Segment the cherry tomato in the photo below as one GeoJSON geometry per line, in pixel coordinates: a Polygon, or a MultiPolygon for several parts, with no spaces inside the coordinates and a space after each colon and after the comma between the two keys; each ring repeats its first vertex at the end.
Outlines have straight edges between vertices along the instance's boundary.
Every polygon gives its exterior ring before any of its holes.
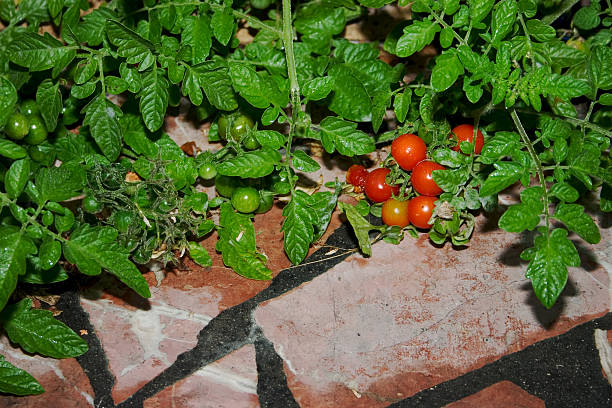
{"type": "Polygon", "coordinates": [[[252,133],[246,136],[242,141],[244,147],[249,150],[254,150],[262,146],[260,144],[258,141],[252,133]]]}
{"type": "Polygon", "coordinates": [[[346,176],[346,181],[350,184],[361,189],[365,188],[366,179],[369,173],[362,165],[354,164],[348,170],[346,176]]]}
{"type": "Polygon", "coordinates": [[[87,196],[83,199],[82,204],[82,206],[83,210],[89,213],[94,214],[99,212],[102,210],[103,206],[95,197],[91,196],[87,196]]]}
{"type": "Polygon", "coordinates": [[[48,133],[44,123],[42,119],[39,115],[33,115],[28,118],[29,124],[29,130],[28,134],[24,139],[25,142],[31,145],[37,145],[43,142],[47,139],[48,133]]]}
{"type": "Polygon", "coordinates": [[[272,207],[274,203],[274,193],[267,191],[261,190],[263,191],[259,191],[259,199],[260,197],[259,205],[255,211],[257,213],[264,213],[270,210],[272,207]]]}
{"type": "Polygon", "coordinates": [[[218,195],[229,198],[231,197],[235,189],[238,187],[244,186],[244,183],[240,177],[225,176],[217,174],[215,178],[215,185],[218,195]]]}
{"type": "Polygon", "coordinates": [[[384,202],[382,209],[382,219],[385,224],[389,226],[395,226],[406,227],[410,222],[408,215],[408,201],[401,201],[391,198],[384,202]]]}
{"type": "Polygon", "coordinates": [[[34,115],[39,115],[39,109],[36,103],[33,99],[27,99],[29,100],[25,100],[21,103],[20,108],[21,113],[28,117],[34,115]]]}
{"type": "Polygon", "coordinates": [[[442,189],[437,185],[433,179],[433,171],[446,169],[441,165],[434,162],[425,160],[415,166],[411,175],[411,182],[415,191],[422,195],[431,196],[435,196],[441,193],[442,189]]]}
{"type": "Polygon", "coordinates": [[[428,223],[435,207],[435,202],[438,198],[437,197],[425,196],[421,195],[412,199],[408,202],[407,211],[410,223],[419,228],[425,229],[429,229],[432,227],[428,223]]]}
{"type": "Polygon", "coordinates": [[[29,122],[27,117],[23,114],[18,112],[13,112],[9,117],[4,129],[8,137],[14,140],[20,140],[24,138],[28,133],[29,129],[29,122]]]}
{"type": "MultiPolygon", "coordinates": [[[[475,143],[473,140],[474,130],[474,126],[469,124],[462,124],[452,129],[452,133],[457,137],[457,145],[451,148],[456,151],[460,151],[460,143],[464,141],[470,143],[474,143],[474,154],[480,154],[481,151],[484,144],[484,137],[480,130],[477,130],[476,134],[476,138],[475,143]]],[[[451,133],[450,138],[454,137],[451,133]]]]}
{"type": "Polygon", "coordinates": [[[217,172],[215,167],[214,164],[210,163],[204,163],[199,167],[198,172],[199,176],[203,179],[205,180],[209,180],[213,178],[217,175],[217,172]]]}
{"type": "Polygon", "coordinates": [[[427,150],[425,142],[419,137],[413,134],[403,134],[394,140],[391,145],[391,153],[394,159],[401,168],[407,171],[411,171],[418,163],[426,159],[426,152],[427,150]]]}
{"type": "Polygon", "coordinates": [[[228,115],[223,115],[219,118],[218,125],[219,136],[223,139],[227,139],[229,135],[235,142],[240,142],[250,128],[254,126],[253,120],[247,115],[240,114],[232,116],[228,115]]]}
{"type": "Polygon", "coordinates": [[[238,211],[242,213],[252,213],[259,207],[260,203],[260,197],[259,193],[255,188],[251,187],[238,187],[233,191],[231,198],[231,202],[234,208],[238,211]]]}
{"type": "Polygon", "coordinates": [[[377,168],[368,174],[365,184],[365,194],[372,202],[383,202],[390,198],[394,194],[398,194],[399,190],[399,185],[390,186],[385,180],[386,175],[390,173],[390,170],[386,168],[377,168]]]}
{"type": "Polygon", "coordinates": [[[131,225],[136,221],[133,213],[126,211],[121,210],[114,213],[113,216],[114,220],[114,224],[117,230],[122,233],[127,233],[131,225]]]}

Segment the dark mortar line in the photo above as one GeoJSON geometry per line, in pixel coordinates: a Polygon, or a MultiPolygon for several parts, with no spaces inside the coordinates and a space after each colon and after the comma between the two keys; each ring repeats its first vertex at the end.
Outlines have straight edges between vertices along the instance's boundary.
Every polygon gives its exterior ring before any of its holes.
{"type": "Polygon", "coordinates": [[[612,312],[605,316],[577,326],[565,333],[533,344],[520,351],[502,357],[498,360],[466,374],[424,390],[389,407],[395,408],[414,407],[441,407],[466,397],[503,380],[511,381],[529,393],[543,400],[548,408],[582,407],[595,408],[612,406],[612,388],[603,376],[598,352],[595,346],[593,333],[595,328],[606,330],[612,330],[612,312]]]}
{"type": "Polygon", "coordinates": [[[255,331],[256,338],[254,344],[256,355],[256,362],[258,375],[257,390],[258,399],[262,408],[299,408],[299,407],[287,383],[287,378],[284,370],[283,359],[277,354],[272,342],[264,336],[260,328],[258,326],[255,331]]]}
{"type": "MultiPolygon", "coordinates": [[[[250,299],[223,311],[209,322],[198,334],[198,342],[194,348],[179,355],[175,362],[121,403],[117,404],[117,408],[132,408],[142,407],[144,401],[166,388],[187,377],[206,365],[216,361],[246,344],[250,344],[258,341],[253,335],[257,328],[253,325],[252,314],[257,305],[267,300],[275,298],[324,273],[334,266],[340,263],[354,252],[348,252],[342,255],[329,258],[329,248],[323,247],[315,252],[305,260],[303,264],[283,270],[274,278],[269,286],[250,299]]],[[[328,246],[351,248],[357,248],[357,243],[348,225],[344,224],[332,233],[326,242],[328,246]]],[[[274,377],[280,378],[277,372],[274,377]]]]}
{"type": "Polygon", "coordinates": [[[82,368],[87,377],[94,392],[94,406],[97,408],[113,408],[115,405],[112,396],[112,391],[115,381],[114,375],[110,372],[107,357],[100,340],[97,335],[94,326],[91,324],[88,313],[84,310],[80,302],[79,294],[77,288],[71,288],[61,294],[59,301],[56,305],[63,313],[56,317],[77,333],[84,329],[88,334],[81,336],[87,343],[90,348],[86,353],[76,358],[77,361],[82,368]]]}

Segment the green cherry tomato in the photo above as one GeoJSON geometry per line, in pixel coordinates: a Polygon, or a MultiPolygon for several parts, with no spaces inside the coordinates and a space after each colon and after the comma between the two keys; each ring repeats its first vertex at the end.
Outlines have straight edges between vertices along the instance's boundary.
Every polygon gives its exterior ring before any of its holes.
{"type": "Polygon", "coordinates": [[[55,148],[48,142],[46,141],[37,145],[33,145],[28,148],[28,153],[31,159],[36,162],[40,163],[46,166],[50,166],[54,163],[56,155],[55,148]]]}
{"type": "Polygon", "coordinates": [[[21,140],[28,134],[29,130],[29,122],[27,117],[23,114],[18,112],[13,112],[9,117],[5,127],[5,131],[8,137],[14,140],[21,140]]]}
{"type": "Polygon", "coordinates": [[[242,142],[245,148],[249,150],[254,150],[260,147],[261,145],[252,133],[250,133],[244,138],[242,142]]]}
{"type": "Polygon", "coordinates": [[[218,128],[219,136],[223,139],[227,139],[230,135],[233,141],[240,142],[245,135],[247,134],[248,130],[254,126],[254,122],[249,116],[242,114],[236,115],[222,115],[218,121],[218,128]]]}
{"type": "Polygon", "coordinates": [[[34,116],[29,117],[29,133],[24,139],[25,142],[31,145],[37,145],[43,142],[47,139],[48,132],[45,126],[44,122],[41,117],[37,115],[32,115],[34,116]]]}
{"type": "Polygon", "coordinates": [[[259,191],[259,205],[255,211],[257,213],[264,213],[269,211],[272,207],[274,203],[274,193],[267,191],[261,190],[263,191],[259,191]]]}
{"type": "Polygon", "coordinates": [[[254,9],[265,9],[269,7],[273,2],[275,0],[251,0],[250,3],[254,9]]]}
{"type": "Polygon", "coordinates": [[[217,174],[215,178],[215,185],[218,195],[225,197],[230,198],[236,188],[244,186],[242,179],[238,177],[226,176],[221,175],[217,174]]]}
{"type": "Polygon", "coordinates": [[[216,112],[216,108],[210,104],[210,102],[206,99],[204,99],[200,105],[196,107],[195,108],[195,113],[196,117],[199,122],[202,122],[207,119],[216,112]]]}
{"type": "Polygon", "coordinates": [[[234,208],[238,211],[242,213],[252,213],[259,207],[260,203],[260,199],[259,192],[255,189],[251,187],[237,187],[234,191],[231,197],[231,202],[234,208]]]}
{"type": "Polygon", "coordinates": [[[210,163],[204,163],[199,167],[198,172],[199,176],[203,179],[205,180],[209,180],[215,178],[217,174],[216,168],[215,168],[214,164],[210,163]]]}
{"type": "Polygon", "coordinates": [[[95,197],[91,196],[87,196],[83,199],[82,204],[82,206],[83,210],[89,213],[93,214],[97,213],[101,211],[103,207],[103,204],[98,201],[95,197]]]}
{"type": "Polygon", "coordinates": [[[114,224],[117,229],[120,233],[127,233],[130,227],[135,220],[134,215],[130,212],[121,210],[114,213],[113,216],[114,220],[114,224]]]}
{"type": "Polygon", "coordinates": [[[21,113],[27,116],[39,115],[39,109],[34,99],[27,99],[29,100],[25,100],[21,103],[20,108],[21,113]]]}

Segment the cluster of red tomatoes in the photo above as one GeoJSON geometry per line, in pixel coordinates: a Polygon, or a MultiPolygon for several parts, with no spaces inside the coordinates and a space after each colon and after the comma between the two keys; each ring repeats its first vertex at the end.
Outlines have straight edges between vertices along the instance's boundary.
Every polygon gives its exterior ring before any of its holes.
{"type": "MultiPolygon", "coordinates": [[[[404,227],[411,224],[418,228],[427,229],[432,228],[429,224],[435,206],[435,202],[442,190],[435,182],[433,178],[433,171],[446,169],[443,166],[427,159],[427,147],[425,143],[419,136],[412,134],[403,134],[395,139],[391,145],[391,155],[399,167],[405,171],[410,172],[410,182],[414,190],[418,195],[410,199],[398,196],[400,189],[399,185],[388,184],[387,175],[392,171],[384,167],[369,171],[360,165],[354,165],[349,168],[346,177],[347,182],[353,185],[360,192],[364,192],[368,199],[375,203],[383,203],[382,210],[382,220],[387,225],[404,227]]],[[[479,154],[482,149],[484,142],[483,134],[478,130],[474,141],[474,126],[465,124],[455,127],[452,131],[457,139],[457,145],[452,149],[459,151],[460,142],[474,143],[474,153],[479,154]]]]}

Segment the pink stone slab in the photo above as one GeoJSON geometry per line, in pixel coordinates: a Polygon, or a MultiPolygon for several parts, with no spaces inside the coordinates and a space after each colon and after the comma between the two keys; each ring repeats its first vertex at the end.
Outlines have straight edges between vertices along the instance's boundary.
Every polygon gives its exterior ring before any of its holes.
{"type": "MultiPolygon", "coordinates": [[[[458,250],[451,247],[435,248],[423,235],[417,240],[406,238],[399,246],[383,243],[375,245],[370,259],[355,255],[322,275],[294,290],[260,305],[255,312],[255,318],[284,360],[291,389],[302,407],[381,406],[407,397],[419,391],[478,368],[506,354],[520,350],[535,342],[561,333],[580,323],[604,314],[609,310],[608,276],[606,270],[595,262],[588,270],[572,268],[567,289],[555,307],[549,311],[540,306],[524,276],[525,265],[520,263],[519,236],[496,229],[496,224],[480,219],[480,224],[469,248],[458,250]]],[[[593,247],[600,254],[608,243],[593,247]]],[[[602,241],[609,241],[609,230],[602,241]]]]}

